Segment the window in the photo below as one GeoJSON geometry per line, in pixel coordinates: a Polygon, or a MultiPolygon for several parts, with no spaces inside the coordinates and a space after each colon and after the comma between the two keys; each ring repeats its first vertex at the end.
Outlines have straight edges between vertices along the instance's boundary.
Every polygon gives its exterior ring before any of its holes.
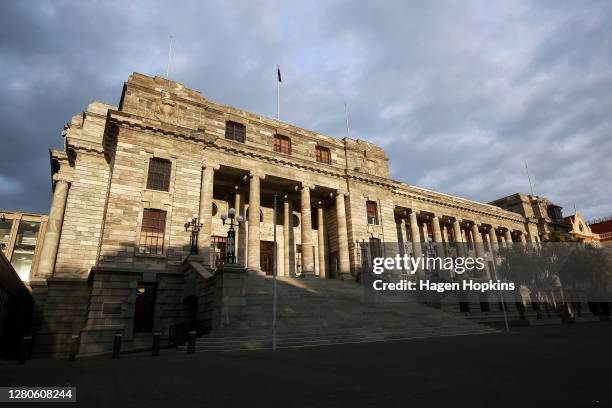
{"type": "Polygon", "coordinates": [[[166,218],[166,211],[155,209],[144,209],[143,216],[139,247],[139,252],[145,254],[163,254],[163,249],[166,218]]]}
{"type": "Polygon", "coordinates": [[[316,161],[322,163],[327,164],[331,164],[331,157],[330,150],[327,148],[320,146],[316,146],[316,161]]]}
{"type": "Polygon", "coordinates": [[[274,138],[274,151],[286,154],[291,154],[291,140],[287,137],[279,135],[275,135],[274,138]]]}
{"type": "MultiPolygon", "coordinates": [[[[264,222],[264,219],[263,212],[264,211],[260,210],[260,222],[264,222]]],[[[247,222],[249,218],[249,209],[247,209],[245,213],[245,218],[247,222]]]]}
{"type": "Polygon", "coordinates": [[[373,201],[367,201],[366,204],[367,218],[368,224],[373,225],[378,225],[378,220],[377,203],[373,201]]]}
{"type": "Polygon", "coordinates": [[[151,158],[149,165],[148,175],[147,182],[147,189],[157,190],[162,191],[169,191],[171,170],[172,163],[169,160],[157,158],[151,158]]]}
{"type": "Polygon", "coordinates": [[[381,242],[379,238],[370,237],[369,239],[369,243],[371,256],[372,259],[383,256],[382,255],[382,249],[381,242]]]}
{"type": "Polygon", "coordinates": [[[236,141],[241,143],[245,143],[246,135],[246,130],[245,126],[237,122],[227,121],[226,126],[225,138],[227,139],[236,141]]]}
{"type": "Polygon", "coordinates": [[[17,235],[15,246],[12,256],[11,263],[15,270],[23,281],[28,281],[30,274],[40,226],[39,222],[20,221],[18,226],[17,235]]]}
{"type": "Polygon", "coordinates": [[[8,246],[12,224],[13,221],[11,220],[4,219],[0,219],[0,251],[5,252],[8,246]]]}

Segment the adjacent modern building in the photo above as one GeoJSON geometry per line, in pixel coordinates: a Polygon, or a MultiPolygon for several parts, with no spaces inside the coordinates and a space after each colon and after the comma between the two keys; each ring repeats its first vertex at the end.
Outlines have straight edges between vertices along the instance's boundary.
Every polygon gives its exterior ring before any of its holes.
{"type": "Polygon", "coordinates": [[[10,262],[13,267],[23,281],[28,282],[31,276],[36,276],[42,244],[44,238],[48,217],[45,215],[17,212],[5,210],[0,210],[0,250],[10,262]]]}

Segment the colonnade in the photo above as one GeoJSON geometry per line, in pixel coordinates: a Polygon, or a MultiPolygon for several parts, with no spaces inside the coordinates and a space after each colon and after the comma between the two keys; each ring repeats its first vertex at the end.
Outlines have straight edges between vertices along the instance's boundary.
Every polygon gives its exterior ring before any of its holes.
{"type": "MultiPolygon", "coordinates": [[[[311,219],[311,209],[313,205],[311,198],[311,192],[315,186],[306,182],[300,182],[298,187],[300,200],[300,211],[301,219],[300,226],[302,275],[306,277],[315,275],[315,249],[317,253],[319,276],[323,278],[328,276],[324,228],[325,207],[321,201],[316,201],[317,221],[317,247],[313,247],[313,228],[311,219]]],[[[249,180],[249,209],[247,219],[248,224],[246,258],[247,269],[252,271],[261,272],[260,245],[261,240],[260,221],[261,197],[261,181],[265,179],[265,173],[251,171],[248,176],[249,180]]],[[[201,236],[199,243],[202,254],[209,254],[212,226],[212,212],[214,173],[219,167],[207,165],[203,170],[200,202],[201,236]]],[[[338,277],[344,279],[351,278],[345,202],[345,193],[338,191],[334,195],[337,224],[338,266],[338,277]]],[[[288,275],[294,270],[294,248],[290,239],[292,231],[292,204],[288,196],[284,196],[283,204],[279,208],[283,215],[283,247],[284,263],[278,266],[288,275]]],[[[235,207],[239,208],[240,192],[236,192],[235,207]]]]}
{"type": "MultiPolygon", "coordinates": [[[[499,249],[500,244],[504,247],[510,247],[515,242],[526,244],[527,240],[526,234],[520,230],[512,230],[508,227],[476,222],[449,216],[443,216],[427,212],[421,212],[417,210],[411,210],[407,216],[399,219],[402,231],[401,237],[406,236],[405,231],[409,230],[413,257],[418,257],[422,255],[424,250],[423,245],[429,241],[429,225],[431,225],[431,241],[437,256],[444,256],[444,251],[450,243],[455,244],[456,250],[456,256],[464,257],[468,254],[469,248],[468,243],[473,245],[475,256],[483,258],[486,256],[486,249],[493,253],[499,249]],[[441,217],[445,220],[443,226],[440,221],[441,217]]],[[[486,269],[481,277],[490,278],[490,274],[486,269]]],[[[421,276],[423,271],[417,271],[421,276]]]]}

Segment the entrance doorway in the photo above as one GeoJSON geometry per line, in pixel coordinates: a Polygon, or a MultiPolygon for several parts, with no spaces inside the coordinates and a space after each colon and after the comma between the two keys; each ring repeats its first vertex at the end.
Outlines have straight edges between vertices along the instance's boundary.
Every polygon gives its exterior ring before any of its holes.
{"type": "Polygon", "coordinates": [[[273,242],[267,241],[260,241],[260,261],[262,270],[268,275],[273,275],[273,242]]]}
{"type": "Polygon", "coordinates": [[[219,268],[225,263],[226,257],[227,238],[222,236],[212,236],[212,243],[211,243],[214,256],[215,268],[219,268]]]}
{"type": "Polygon", "coordinates": [[[136,296],[134,323],[134,332],[151,332],[153,328],[154,310],[156,289],[157,283],[144,283],[142,282],[138,284],[136,296]]]}

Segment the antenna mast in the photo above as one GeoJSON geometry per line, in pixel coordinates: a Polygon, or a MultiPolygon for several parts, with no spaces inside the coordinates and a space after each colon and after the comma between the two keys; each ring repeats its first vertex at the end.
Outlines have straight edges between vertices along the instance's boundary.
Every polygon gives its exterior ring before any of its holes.
{"type": "Polygon", "coordinates": [[[526,172],[528,179],[530,187],[531,194],[533,197],[534,193],[533,186],[529,172],[527,162],[526,160],[524,161],[526,172]]]}
{"type": "Polygon", "coordinates": [[[346,121],[347,137],[350,137],[349,117],[348,113],[348,109],[346,100],[344,100],[345,114],[346,121]]]}
{"type": "Polygon", "coordinates": [[[168,58],[166,70],[166,79],[169,79],[169,75],[171,63],[172,55],[173,36],[171,34],[169,37],[169,43],[168,58]]]}

